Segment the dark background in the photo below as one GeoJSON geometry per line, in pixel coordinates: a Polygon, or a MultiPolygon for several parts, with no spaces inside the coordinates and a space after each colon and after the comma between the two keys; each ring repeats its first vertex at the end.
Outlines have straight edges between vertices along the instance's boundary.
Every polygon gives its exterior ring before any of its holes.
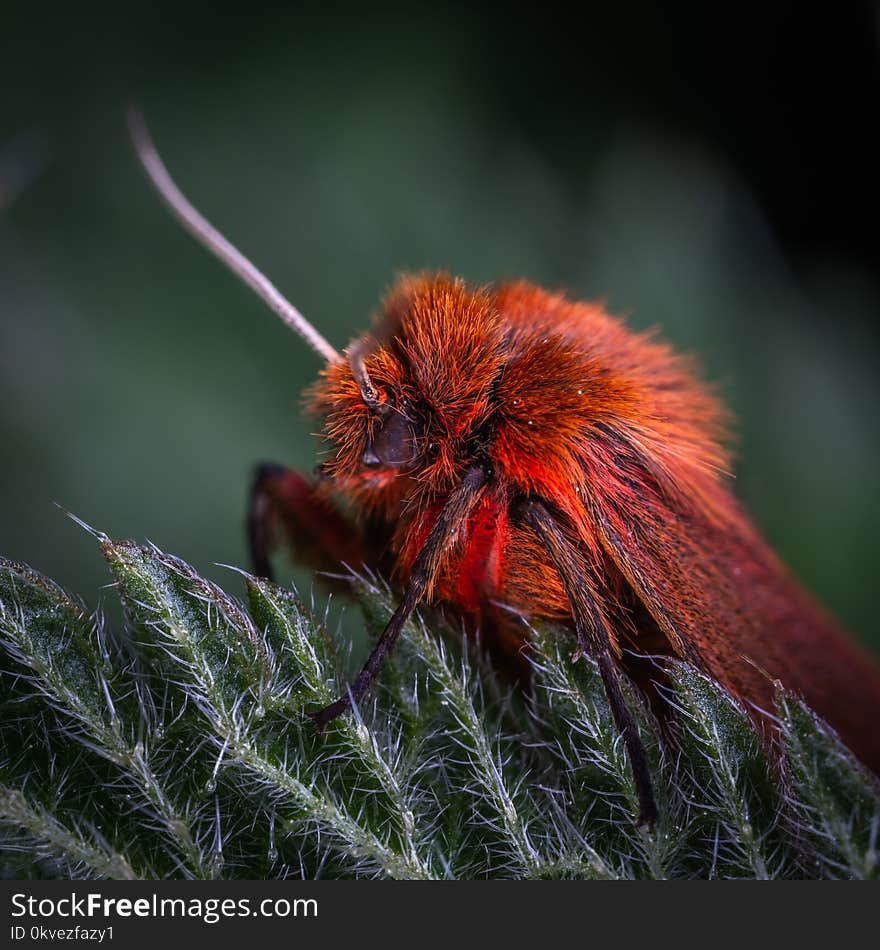
{"type": "Polygon", "coordinates": [[[246,15],[220,6],[148,5],[92,13],[19,4],[4,10],[0,83],[0,552],[33,565],[95,601],[108,577],[92,540],[51,505],[54,499],[111,535],[150,539],[238,593],[239,580],[214,563],[246,564],[243,528],[245,494],[252,463],[268,458],[311,469],[317,448],[299,411],[299,392],[317,374],[319,360],[171,222],[144,182],[126,141],[120,108],[130,97],[141,101],[168,165],[192,200],[277,282],[338,348],[365,324],[396,270],[444,267],[475,281],[518,275],[585,297],[602,296],[637,327],[658,325],[677,345],[695,353],[738,415],[738,489],[768,537],[809,587],[862,638],[880,650],[874,603],[878,568],[878,343],[877,140],[880,16],[878,4],[737,6],[677,4],[673,10],[623,4],[584,5],[576,21],[547,5],[522,8],[249,4],[246,15]]]}

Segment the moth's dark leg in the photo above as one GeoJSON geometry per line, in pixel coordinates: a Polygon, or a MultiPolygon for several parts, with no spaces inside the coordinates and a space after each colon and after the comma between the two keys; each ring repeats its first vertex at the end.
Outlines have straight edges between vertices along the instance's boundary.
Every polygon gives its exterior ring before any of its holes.
{"type": "Polygon", "coordinates": [[[385,628],[362,670],[351,684],[347,693],[324,708],[308,714],[321,731],[330,722],[351,707],[352,703],[358,702],[378,674],[386,658],[393,650],[405,623],[417,604],[424,590],[427,581],[424,575],[417,576],[413,572],[403,598],[385,628]]]}
{"type": "Polygon", "coordinates": [[[639,824],[653,825],[657,821],[658,814],[646,752],[636,727],[631,711],[626,703],[621,690],[618,670],[611,655],[607,650],[603,650],[596,657],[604,688],[615,723],[624,740],[633,774],[634,782],[639,802],[639,824]]]}
{"type": "Polygon", "coordinates": [[[247,519],[247,530],[253,569],[256,575],[272,579],[270,554],[283,539],[289,541],[295,560],[328,571],[338,571],[343,563],[356,567],[365,561],[365,553],[360,532],[339,513],[326,498],[318,494],[318,485],[297,472],[272,463],[264,463],[257,466],[250,491],[247,519]]]}
{"type": "Polygon", "coordinates": [[[347,693],[326,707],[309,714],[320,730],[360,699],[376,677],[386,658],[393,650],[407,620],[423,596],[425,591],[436,575],[451,539],[462,529],[488,477],[482,467],[474,467],[469,470],[458,487],[452,492],[413,564],[403,598],[385,628],[362,670],[350,686],[347,693]]]}
{"type": "Polygon", "coordinates": [[[561,579],[571,606],[578,643],[575,659],[585,652],[590,653],[596,660],[614,721],[624,740],[633,774],[634,782],[639,802],[639,824],[653,825],[658,815],[646,753],[631,712],[624,699],[620,684],[620,674],[613,658],[607,623],[592,594],[590,580],[582,566],[576,546],[545,506],[539,502],[530,501],[523,504],[523,515],[544,543],[561,579]]]}

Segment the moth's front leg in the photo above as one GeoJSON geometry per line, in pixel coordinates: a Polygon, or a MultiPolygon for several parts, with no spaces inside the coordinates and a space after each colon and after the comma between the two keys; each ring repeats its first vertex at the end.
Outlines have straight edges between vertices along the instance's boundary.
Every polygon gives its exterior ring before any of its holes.
{"type": "Polygon", "coordinates": [[[459,485],[449,496],[413,563],[401,600],[362,669],[344,695],[323,709],[308,714],[321,731],[327,724],[347,710],[361,698],[376,678],[387,657],[393,652],[404,625],[437,576],[444,558],[456,536],[463,531],[488,479],[487,471],[480,464],[474,464],[467,472],[459,485]]]}
{"type": "Polygon", "coordinates": [[[320,490],[319,482],[275,463],[262,463],[256,468],[249,496],[247,519],[247,532],[254,574],[272,580],[270,555],[281,542],[287,540],[295,561],[325,571],[338,571],[343,564],[356,568],[367,562],[368,555],[361,530],[335,508],[320,490]]]}

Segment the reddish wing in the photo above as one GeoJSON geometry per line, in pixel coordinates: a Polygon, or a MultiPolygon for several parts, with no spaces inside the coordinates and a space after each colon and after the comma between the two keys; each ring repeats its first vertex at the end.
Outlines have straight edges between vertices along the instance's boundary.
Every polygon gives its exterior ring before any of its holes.
{"type": "MultiPolygon", "coordinates": [[[[728,491],[718,484],[715,509],[710,516],[703,508],[683,506],[664,494],[643,467],[641,482],[620,484],[620,464],[589,480],[597,488],[589,503],[603,547],[666,636],[676,655],[695,661],[748,704],[771,710],[773,679],[802,694],[812,707],[836,726],[849,746],[873,769],[880,769],[880,733],[869,726],[871,710],[880,707],[880,677],[875,666],[840,631],[800,587],[751,526],[728,491]]],[[[625,447],[618,444],[617,451],[632,461],[629,472],[640,470],[625,447]]]]}

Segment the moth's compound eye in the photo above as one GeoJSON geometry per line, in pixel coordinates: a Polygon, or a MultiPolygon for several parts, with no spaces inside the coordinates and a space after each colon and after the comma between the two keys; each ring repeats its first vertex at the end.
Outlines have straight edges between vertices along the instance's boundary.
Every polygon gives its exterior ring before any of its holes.
{"type": "Polygon", "coordinates": [[[394,412],[387,417],[377,422],[372,437],[368,439],[361,461],[366,465],[373,466],[402,467],[415,461],[417,453],[414,429],[407,417],[398,412],[394,412]]]}

